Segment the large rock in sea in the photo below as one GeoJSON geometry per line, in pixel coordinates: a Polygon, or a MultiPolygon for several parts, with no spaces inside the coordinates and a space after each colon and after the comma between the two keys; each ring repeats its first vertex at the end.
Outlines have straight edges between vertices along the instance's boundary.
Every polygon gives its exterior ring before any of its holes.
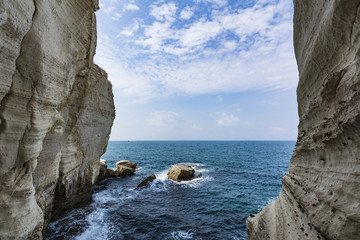
{"type": "Polygon", "coordinates": [[[136,169],[136,163],[135,163],[128,161],[120,161],[116,163],[116,169],[108,169],[107,166],[106,161],[103,159],[101,159],[100,162],[100,168],[98,180],[99,181],[106,178],[120,177],[124,177],[128,176],[133,175],[136,169]],[[133,167],[128,167],[128,166],[132,166],[133,167]]]}
{"type": "Polygon", "coordinates": [[[98,8],[98,0],[55,1],[33,0],[28,1],[0,0],[0,152],[0,239],[42,239],[42,234],[52,216],[90,199],[93,185],[98,179],[100,167],[100,156],[105,152],[115,114],[111,84],[107,79],[107,74],[92,62],[96,46],[96,19],[95,12],[98,8]]]}
{"type": "Polygon", "coordinates": [[[295,0],[294,31],[295,52],[299,70],[300,79],[297,92],[300,123],[298,127],[298,138],[288,171],[282,180],[283,184],[281,192],[276,201],[267,206],[256,216],[248,218],[247,223],[249,240],[280,239],[284,240],[303,239],[353,240],[360,239],[360,87],[360,0],[295,0]]]}
{"type": "Polygon", "coordinates": [[[195,170],[190,166],[182,165],[178,164],[180,165],[173,165],[169,171],[168,171],[167,175],[169,179],[173,180],[178,182],[186,180],[190,180],[195,177],[194,176],[195,170]]]}
{"type": "Polygon", "coordinates": [[[141,190],[141,189],[149,187],[151,183],[152,182],[156,179],[156,175],[155,174],[151,174],[136,187],[135,190],[141,190]]]}
{"type": "Polygon", "coordinates": [[[136,163],[126,160],[120,160],[122,161],[118,161],[116,164],[117,169],[121,168],[123,166],[131,168],[135,170],[137,165],[136,163]]]}

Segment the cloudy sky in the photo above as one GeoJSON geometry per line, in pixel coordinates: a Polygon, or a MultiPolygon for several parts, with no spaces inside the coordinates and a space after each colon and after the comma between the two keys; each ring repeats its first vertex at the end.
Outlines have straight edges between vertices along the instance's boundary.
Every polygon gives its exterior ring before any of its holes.
{"type": "Polygon", "coordinates": [[[98,29],[98,44],[95,62],[107,71],[114,90],[116,109],[116,116],[110,140],[296,140],[298,119],[297,115],[296,90],[298,75],[292,44],[292,19],[293,9],[292,0],[181,0],[176,1],[166,0],[153,1],[145,0],[100,0],[100,9],[97,13],[98,29]]]}

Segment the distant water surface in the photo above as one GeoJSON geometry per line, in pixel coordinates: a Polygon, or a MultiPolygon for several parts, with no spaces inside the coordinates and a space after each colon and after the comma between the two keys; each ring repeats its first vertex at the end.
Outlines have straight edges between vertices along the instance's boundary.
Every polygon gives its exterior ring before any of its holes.
{"type": "Polygon", "coordinates": [[[246,239],[246,219],[250,213],[257,213],[266,205],[275,200],[281,189],[281,178],[285,173],[295,145],[295,141],[134,141],[130,142],[109,142],[107,151],[102,158],[107,160],[108,167],[115,168],[115,163],[120,160],[129,160],[137,163],[139,168],[134,176],[125,178],[106,179],[95,186],[92,202],[84,207],[72,210],[50,224],[47,239],[77,239],[81,240],[96,239],[106,240],[125,239],[239,239],[246,239]],[[166,179],[166,174],[172,164],[185,163],[195,166],[196,171],[202,173],[202,178],[182,183],[176,183],[166,179]],[[149,189],[140,191],[132,190],[151,173],[155,173],[157,177],[149,189]]]}

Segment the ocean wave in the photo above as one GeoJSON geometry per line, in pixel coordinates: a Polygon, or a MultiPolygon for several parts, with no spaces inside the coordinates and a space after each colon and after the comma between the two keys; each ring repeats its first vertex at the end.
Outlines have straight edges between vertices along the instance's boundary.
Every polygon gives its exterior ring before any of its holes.
{"type": "Polygon", "coordinates": [[[172,238],[175,240],[182,240],[191,239],[193,238],[193,234],[195,234],[191,231],[193,230],[184,231],[180,230],[179,231],[175,231],[171,233],[172,238]]]}
{"type": "Polygon", "coordinates": [[[76,237],[75,239],[78,240],[100,239],[104,239],[108,234],[109,232],[109,228],[107,224],[104,220],[104,209],[98,208],[97,209],[87,216],[86,219],[89,224],[89,225],[84,232],[77,236],[76,237]]]}

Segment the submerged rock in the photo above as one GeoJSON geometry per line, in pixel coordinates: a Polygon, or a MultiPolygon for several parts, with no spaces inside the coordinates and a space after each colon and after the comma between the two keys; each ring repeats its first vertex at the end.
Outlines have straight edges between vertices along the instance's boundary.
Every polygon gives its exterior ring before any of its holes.
{"type": "Polygon", "coordinates": [[[121,169],[122,166],[124,166],[134,169],[136,169],[137,164],[133,162],[126,160],[120,160],[122,161],[118,161],[116,164],[117,169],[121,169]]]}
{"type": "Polygon", "coordinates": [[[151,182],[152,182],[156,179],[156,175],[154,174],[152,174],[149,176],[136,187],[135,190],[141,190],[141,189],[149,187],[151,182]]]}
{"type": "Polygon", "coordinates": [[[195,171],[191,166],[183,165],[177,164],[179,165],[173,165],[172,167],[167,174],[168,178],[170,179],[178,182],[186,180],[190,180],[194,178],[194,175],[195,171]]]}

